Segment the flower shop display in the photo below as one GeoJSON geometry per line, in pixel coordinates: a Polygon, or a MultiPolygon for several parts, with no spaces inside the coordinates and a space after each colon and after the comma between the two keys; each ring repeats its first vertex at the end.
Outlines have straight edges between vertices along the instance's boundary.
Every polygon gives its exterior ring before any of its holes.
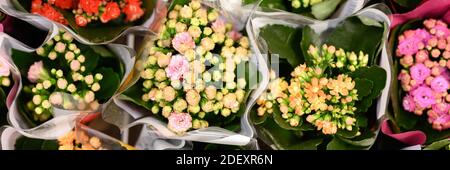
{"type": "Polygon", "coordinates": [[[387,20],[375,20],[374,18],[388,18],[384,15],[370,13],[377,8],[373,7],[351,16],[335,22],[335,26],[327,28],[320,27],[321,25],[312,23],[303,27],[301,23],[296,23],[273,20],[266,17],[255,17],[249,22],[248,29],[254,30],[255,37],[250,40],[258,43],[262,53],[270,53],[268,60],[272,68],[270,75],[271,80],[266,91],[258,100],[251,114],[252,120],[256,127],[259,137],[268,145],[274,149],[304,149],[308,150],[325,149],[331,150],[352,149],[369,149],[375,141],[379,120],[384,111],[387,100],[387,90],[389,86],[387,56],[380,53],[383,48],[388,26],[387,20]],[[326,33],[327,37],[321,38],[321,35],[326,33]]]}
{"type": "MultiPolygon", "coordinates": [[[[193,140],[211,140],[214,136],[196,138],[195,135],[202,135],[218,127],[222,127],[209,133],[218,133],[218,137],[222,135],[229,136],[240,129],[241,118],[244,114],[248,97],[254,85],[248,82],[249,77],[256,78],[258,71],[252,60],[249,40],[245,33],[237,29],[229,19],[225,17],[220,9],[208,7],[198,0],[188,2],[182,1],[173,1],[169,8],[165,22],[162,26],[158,35],[145,46],[147,50],[144,54],[142,62],[138,62],[140,70],[140,79],[120,96],[124,100],[129,101],[146,109],[146,116],[154,117],[167,123],[158,123],[157,130],[163,137],[176,138],[189,138],[193,140]]],[[[250,138],[246,138],[243,143],[247,143],[250,138]]]]}
{"type": "Polygon", "coordinates": [[[20,18],[33,18],[37,15],[44,17],[49,20],[67,27],[71,33],[77,34],[76,38],[91,43],[102,43],[111,42],[124,33],[129,31],[143,29],[136,27],[142,25],[150,19],[153,13],[153,11],[159,0],[8,0],[0,4],[1,9],[10,15],[20,18]]]}
{"type": "MultiPolygon", "coordinates": [[[[264,12],[271,12],[284,11],[301,15],[305,16],[309,18],[320,20],[325,20],[330,18],[334,18],[340,16],[348,16],[361,9],[366,2],[365,0],[356,0],[358,1],[350,0],[264,0],[260,3],[260,7],[262,7],[264,12]],[[266,9],[271,9],[271,11],[266,9]]],[[[248,4],[259,2],[258,0],[244,0],[243,3],[248,4]]]]}

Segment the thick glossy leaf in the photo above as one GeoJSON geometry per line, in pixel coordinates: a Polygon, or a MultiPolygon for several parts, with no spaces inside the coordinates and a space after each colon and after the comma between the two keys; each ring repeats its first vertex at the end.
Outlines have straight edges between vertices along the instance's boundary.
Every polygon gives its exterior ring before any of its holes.
{"type": "Polygon", "coordinates": [[[103,75],[103,79],[99,82],[101,88],[100,89],[97,93],[96,91],[96,98],[101,101],[105,100],[113,96],[116,91],[119,87],[120,83],[120,78],[118,74],[113,71],[113,69],[109,68],[100,68],[95,71],[96,73],[100,73],[103,75]]]}
{"type": "Polygon", "coordinates": [[[311,13],[316,19],[323,20],[327,18],[332,14],[333,14],[336,9],[341,2],[341,0],[326,0],[322,2],[314,5],[311,8],[311,13]]]}
{"type": "Polygon", "coordinates": [[[267,115],[267,113],[262,116],[258,116],[257,114],[256,107],[253,108],[256,108],[252,110],[250,114],[250,118],[252,123],[256,125],[259,125],[265,122],[268,117],[270,117],[268,113],[267,115]]]}
{"type": "Polygon", "coordinates": [[[85,71],[87,72],[91,72],[96,68],[98,64],[100,59],[100,55],[99,54],[95,52],[93,48],[84,48],[86,49],[82,49],[82,52],[85,57],[85,63],[84,61],[85,71]]]}
{"type": "Polygon", "coordinates": [[[329,142],[327,146],[327,150],[362,150],[368,147],[363,147],[349,144],[343,141],[339,138],[338,137],[334,137],[331,141],[332,142],[329,142]]]}
{"type": "Polygon", "coordinates": [[[361,140],[352,139],[342,138],[344,137],[339,137],[340,140],[348,144],[358,146],[364,147],[368,147],[372,145],[372,143],[373,145],[376,139],[376,135],[372,132],[368,137],[361,140]]]}
{"type": "Polygon", "coordinates": [[[358,99],[362,99],[370,94],[371,94],[374,84],[373,82],[367,79],[363,78],[357,78],[353,81],[355,81],[355,89],[357,89],[358,99]]]}
{"type": "Polygon", "coordinates": [[[291,146],[288,146],[287,149],[292,150],[317,150],[317,148],[323,141],[323,139],[321,138],[317,138],[315,139],[311,139],[304,141],[302,141],[291,146]]]}
{"type": "Polygon", "coordinates": [[[450,145],[450,139],[443,139],[445,140],[438,141],[431,144],[424,148],[423,150],[440,150],[450,145]]]}
{"type": "Polygon", "coordinates": [[[58,150],[59,145],[58,144],[56,140],[48,140],[34,139],[25,137],[21,137],[19,138],[18,138],[15,144],[15,150],[58,150]]]}
{"type": "Polygon", "coordinates": [[[346,129],[338,129],[337,133],[335,134],[338,136],[345,138],[351,138],[356,137],[359,130],[359,127],[353,127],[351,131],[349,131],[346,129]]]}
{"type": "Polygon", "coordinates": [[[358,16],[348,18],[338,25],[334,31],[328,36],[324,43],[328,44],[333,45],[339,48],[342,48],[347,51],[352,51],[357,52],[362,51],[369,54],[369,62],[373,58],[377,56],[377,52],[379,51],[380,47],[379,45],[383,38],[384,28],[382,27],[365,25],[358,16]]]}
{"type": "Polygon", "coordinates": [[[360,112],[366,112],[368,108],[372,105],[372,100],[377,98],[385,87],[386,83],[387,75],[386,71],[382,68],[378,66],[373,66],[371,67],[363,67],[349,74],[352,78],[356,79],[357,78],[364,78],[369,80],[373,82],[373,88],[371,93],[364,98],[364,100],[358,102],[358,108],[360,112]]]}
{"type": "Polygon", "coordinates": [[[286,59],[290,64],[294,67],[304,62],[300,48],[298,48],[298,44],[300,43],[302,36],[301,32],[302,28],[294,28],[282,25],[269,25],[261,29],[260,36],[264,39],[267,44],[269,51],[271,55],[278,54],[280,58],[286,59]]]}
{"type": "Polygon", "coordinates": [[[12,57],[13,61],[19,69],[22,75],[26,75],[28,71],[29,66],[31,66],[34,62],[38,61],[39,57],[33,53],[30,53],[12,49],[12,57]]]}
{"type": "MultiPolygon", "coordinates": [[[[123,15],[119,18],[106,24],[94,23],[89,24],[85,27],[80,27],[76,25],[74,14],[73,15],[72,10],[60,10],[59,8],[55,8],[60,11],[69,23],[69,27],[72,29],[82,37],[94,43],[100,43],[112,40],[116,38],[119,35],[130,27],[142,24],[144,21],[150,18],[156,5],[157,1],[153,0],[142,0],[143,5],[142,5],[144,12],[144,16],[140,19],[136,21],[131,23],[127,23],[123,21],[124,17],[123,15]]],[[[11,0],[17,10],[30,12],[31,8],[31,0],[11,0]]]]}

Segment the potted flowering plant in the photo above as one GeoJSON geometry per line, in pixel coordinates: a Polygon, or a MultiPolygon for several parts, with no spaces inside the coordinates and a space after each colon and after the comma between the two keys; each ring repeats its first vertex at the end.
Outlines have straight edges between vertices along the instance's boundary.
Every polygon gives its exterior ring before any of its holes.
{"type": "Polygon", "coordinates": [[[450,36],[450,30],[448,26],[448,22],[450,5],[447,1],[434,0],[430,0],[420,5],[417,9],[405,14],[397,14],[393,16],[396,21],[392,28],[393,30],[389,40],[390,44],[389,48],[392,60],[393,79],[391,98],[392,102],[389,114],[390,121],[384,122],[382,132],[408,145],[420,145],[425,147],[436,148],[447,142],[450,136],[449,109],[448,104],[450,97],[448,97],[449,81],[448,72],[450,48],[448,44],[450,36]],[[437,6],[434,4],[442,4],[437,6]]]}
{"type": "Polygon", "coordinates": [[[381,51],[384,47],[384,41],[387,34],[388,22],[386,15],[380,15],[378,10],[374,7],[370,7],[350,17],[332,21],[326,24],[332,27],[323,27],[322,23],[300,23],[276,20],[265,17],[256,17],[251,19],[247,29],[253,30],[250,42],[257,44],[262,54],[270,53],[268,60],[271,65],[272,70],[270,75],[271,81],[266,92],[261,95],[251,113],[251,119],[256,127],[259,137],[267,144],[274,149],[304,149],[308,150],[325,149],[333,150],[350,149],[369,149],[374,142],[377,135],[378,122],[384,112],[387,99],[387,90],[390,82],[388,73],[389,69],[386,55],[381,55],[381,51]],[[386,18],[383,20],[376,20],[375,18],[386,18]]]}
{"type": "MultiPolygon", "coordinates": [[[[280,11],[284,11],[305,16],[309,18],[320,20],[324,20],[330,18],[334,18],[338,16],[346,16],[350,15],[363,7],[363,6],[366,1],[362,0],[326,0],[262,0],[260,4],[263,10],[267,12],[269,11],[273,12],[280,11]],[[272,10],[266,10],[270,8],[272,10]]],[[[243,3],[248,4],[252,3],[259,2],[259,0],[244,0],[243,3]]]]}
{"type": "Polygon", "coordinates": [[[7,105],[7,95],[9,92],[11,88],[11,69],[11,63],[8,59],[8,57],[3,49],[1,50],[0,51],[0,113],[2,113],[2,117],[0,120],[0,125],[3,125],[7,123],[6,118],[6,113],[8,112],[7,105]]]}
{"type": "Polygon", "coordinates": [[[76,35],[76,38],[90,43],[104,43],[111,42],[128,30],[135,30],[139,28],[135,26],[143,25],[152,15],[154,7],[156,6],[157,0],[8,0],[1,2],[0,6],[2,10],[12,16],[24,18],[35,17],[32,15],[38,15],[46,18],[70,29],[67,30],[76,35]]]}
{"type": "MultiPolygon", "coordinates": [[[[125,91],[121,97],[122,101],[128,101],[145,109],[144,114],[147,124],[151,124],[162,137],[217,143],[225,142],[234,145],[246,145],[251,138],[234,133],[242,129],[240,123],[246,109],[246,103],[251,89],[255,86],[249,82],[249,77],[257,77],[256,66],[249,61],[257,59],[251,59],[251,52],[248,38],[223,15],[223,11],[207,6],[198,0],[191,1],[173,1],[168,10],[167,17],[158,35],[148,42],[142,55],[143,60],[137,64],[140,74],[135,84],[125,91]],[[244,139],[236,142],[236,138],[232,140],[224,140],[220,138],[229,138],[234,135],[244,139]],[[209,135],[213,133],[217,135],[209,135]]],[[[137,111],[125,106],[128,112],[136,113],[137,111]]],[[[241,122],[247,124],[245,120],[241,122]]]]}
{"type": "Polygon", "coordinates": [[[112,44],[105,46],[89,46],[78,42],[74,40],[72,35],[63,29],[57,31],[54,37],[36,50],[31,49],[22,45],[13,39],[9,37],[6,48],[15,64],[14,69],[18,74],[13,76],[20,82],[14,85],[14,93],[10,93],[8,97],[13,98],[8,115],[9,121],[14,128],[28,137],[48,139],[53,139],[61,135],[69,129],[73,128],[74,120],[80,112],[94,112],[102,109],[102,104],[106,102],[115,95],[120,85],[128,75],[134,62],[133,57],[134,54],[126,47],[121,45],[112,44]]]}

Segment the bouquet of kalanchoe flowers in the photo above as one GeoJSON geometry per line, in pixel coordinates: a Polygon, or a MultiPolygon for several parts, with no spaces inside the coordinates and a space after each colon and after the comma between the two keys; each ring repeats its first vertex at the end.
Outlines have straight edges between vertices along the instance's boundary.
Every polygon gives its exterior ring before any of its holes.
{"type": "MultiPolygon", "coordinates": [[[[313,18],[319,20],[324,20],[330,18],[337,10],[343,6],[348,5],[349,7],[344,9],[349,11],[354,10],[355,6],[362,6],[365,1],[363,0],[359,0],[355,1],[351,0],[262,0],[260,6],[264,8],[286,11],[302,15],[313,18]]],[[[258,2],[260,0],[244,0],[243,3],[248,4],[258,2]]]]}
{"type": "Polygon", "coordinates": [[[404,24],[395,29],[392,39],[392,48],[395,56],[394,61],[395,74],[398,81],[394,82],[394,93],[391,94],[393,113],[392,120],[394,131],[399,132],[414,130],[418,130],[422,131],[427,140],[414,140],[419,144],[429,144],[450,137],[450,103],[450,95],[447,93],[450,88],[450,74],[449,70],[450,66],[450,30],[447,23],[441,20],[433,19],[427,19],[425,20],[415,20],[404,24]]]}
{"type": "MultiPolygon", "coordinates": [[[[168,121],[167,128],[179,135],[183,135],[189,130],[205,128],[211,126],[217,126],[224,127],[233,122],[240,123],[238,118],[244,112],[243,106],[246,101],[248,83],[243,69],[241,74],[237,71],[245,66],[250,58],[249,40],[233,27],[232,23],[228,22],[217,9],[203,6],[200,0],[194,0],[187,3],[173,2],[168,12],[167,18],[157,38],[150,44],[148,56],[142,64],[143,68],[140,75],[140,80],[123,94],[132,102],[144,107],[154,115],[168,121]]],[[[238,129],[229,129],[234,131],[238,129]]]]}
{"type": "Polygon", "coordinates": [[[39,124],[48,120],[60,112],[60,110],[95,111],[99,109],[100,104],[105,102],[114,95],[119,86],[124,75],[124,65],[122,60],[117,57],[107,48],[103,46],[88,46],[74,41],[72,35],[67,32],[61,30],[55,37],[39,48],[33,53],[29,53],[14,49],[12,51],[12,57],[21,72],[22,76],[27,78],[23,79],[23,88],[17,99],[19,104],[19,110],[25,117],[30,119],[29,124],[39,124]]]}
{"type": "Polygon", "coordinates": [[[125,31],[135,26],[143,25],[151,16],[156,5],[159,0],[19,0],[6,0],[0,4],[1,9],[6,11],[8,14],[20,18],[34,17],[32,15],[39,15],[62,25],[70,27],[73,31],[80,35],[84,41],[92,43],[101,43],[110,42],[114,40],[125,31]]]}
{"type": "Polygon", "coordinates": [[[275,149],[304,149],[308,150],[325,149],[369,149],[375,141],[377,134],[379,114],[385,113],[382,106],[387,100],[387,92],[382,93],[388,83],[388,66],[379,67],[377,63],[387,62],[387,57],[380,58],[384,40],[388,28],[387,24],[388,20],[386,16],[371,12],[376,11],[376,8],[367,8],[371,10],[364,10],[354,16],[333,21],[332,26],[324,28],[321,24],[296,23],[296,21],[281,21],[263,16],[257,16],[251,19],[247,29],[254,30],[249,41],[256,43],[261,53],[269,53],[268,60],[272,68],[270,72],[270,81],[266,92],[260,96],[250,115],[252,121],[255,126],[259,136],[265,144],[275,149]],[[385,20],[377,20],[373,18],[386,18],[385,20]]]}

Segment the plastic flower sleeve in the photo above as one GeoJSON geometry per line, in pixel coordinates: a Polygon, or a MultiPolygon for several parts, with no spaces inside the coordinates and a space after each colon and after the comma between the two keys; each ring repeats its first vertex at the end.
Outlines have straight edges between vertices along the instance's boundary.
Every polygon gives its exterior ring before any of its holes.
{"type": "MultiPolygon", "coordinates": [[[[155,7],[162,3],[162,0],[145,0],[145,4],[149,7],[145,11],[145,20],[139,23],[139,25],[131,25],[110,27],[98,28],[93,27],[91,28],[85,28],[77,27],[76,30],[70,26],[67,26],[50,20],[42,16],[28,12],[24,12],[21,2],[17,2],[17,0],[6,0],[1,2],[0,3],[0,9],[8,15],[22,19],[26,21],[49,22],[53,23],[68,30],[79,42],[86,44],[103,44],[112,43],[120,37],[127,34],[132,33],[147,33],[150,26],[156,17],[153,16],[156,11],[153,11],[155,7]],[[109,33],[101,37],[95,37],[98,35],[91,32],[93,32],[101,34],[103,30],[109,33]]],[[[45,25],[47,28],[51,25],[45,25]]],[[[31,1],[28,2],[31,3],[31,1]]]]}
{"type": "MultiPolygon", "coordinates": [[[[56,105],[52,107],[52,111],[54,118],[36,127],[31,126],[27,119],[20,113],[18,100],[17,100],[22,91],[22,83],[22,79],[17,67],[14,67],[15,70],[14,79],[16,83],[8,96],[8,102],[10,110],[8,117],[10,124],[25,136],[33,138],[48,139],[54,139],[70,130],[74,127],[74,121],[81,112],[91,112],[94,110],[66,110],[56,105]]],[[[110,51],[119,57],[118,59],[123,65],[123,78],[119,80],[118,84],[123,83],[131,71],[134,63],[134,52],[126,46],[114,44],[106,45],[110,51]]],[[[35,51],[35,49],[31,49],[3,33],[2,39],[3,41],[2,47],[6,49],[9,55],[11,53],[10,49],[14,49],[31,53],[35,51]]],[[[73,101],[73,96],[63,93],[59,93],[66,99],[62,100],[73,105],[77,105],[73,101]]],[[[56,31],[55,35],[59,33],[59,30],[53,30],[56,31]]]]}
{"type": "MultiPolygon", "coordinates": [[[[144,110],[133,105],[127,101],[131,100],[129,97],[122,95],[116,101],[116,105],[123,109],[122,113],[130,112],[129,113],[133,118],[129,120],[138,119],[144,117],[142,120],[139,120],[131,125],[123,126],[124,123],[120,117],[111,115],[106,117],[114,118],[112,121],[122,129],[130,128],[133,125],[149,123],[154,127],[156,127],[157,131],[158,137],[164,138],[185,140],[201,141],[205,142],[222,143],[224,142],[228,144],[241,145],[245,145],[250,141],[250,137],[247,137],[227,130],[216,128],[209,128],[190,131],[183,135],[176,134],[167,129],[167,124],[155,118],[151,117],[145,117],[149,115],[149,110],[144,110]],[[242,141],[236,141],[234,138],[235,137],[242,141]]],[[[156,36],[147,38],[146,46],[144,45],[142,53],[140,53],[141,60],[138,60],[136,67],[141,69],[142,72],[142,67],[148,55],[148,51],[152,48],[151,43],[156,36]]],[[[248,123],[241,126],[241,133],[252,135],[251,129],[247,129],[251,127],[248,123]]],[[[260,67],[256,57],[251,57],[250,63],[258,67],[260,67]]],[[[252,96],[248,95],[244,98],[251,98],[256,99],[257,94],[253,93],[252,96]]],[[[245,119],[241,119],[241,123],[245,123],[247,121],[245,119]]],[[[114,106],[113,110],[118,110],[118,108],[114,106]]],[[[137,71],[135,76],[139,76],[137,71]]],[[[226,15],[224,18],[229,19],[226,15]]],[[[244,113],[245,111],[243,108],[242,110],[244,113]]],[[[259,71],[262,75],[261,71],[259,71]]],[[[113,112],[109,112],[109,114],[113,112]]]]}
{"type": "MultiPolygon", "coordinates": [[[[247,26],[247,30],[254,36],[250,36],[252,44],[255,43],[254,47],[258,47],[259,53],[264,53],[268,51],[268,45],[260,36],[261,29],[266,26],[273,25],[277,25],[286,26],[292,28],[301,28],[307,25],[315,31],[319,35],[324,34],[329,30],[334,28],[347,19],[346,17],[333,19],[325,21],[316,21],[303,17],[298,16],[294,18],[292,15],[287,13],[283,14],[280,13],[269,17],[262,14],[255,15],[255,17],[250,20],[247,26]]],[[[381,57],[379,63],[374,64],[382,67],[388,74],[390,71],[388,56],[386,52],[386,38],[388,34],[388,29],[390,22],[386,14],[389,10],[383,5],[370,6],[348,17],[357,16],[362,16],[370,18],[382,23],[386,24],[381,41],[382,43],[379,49],[381,57]]],[[[391,80],[391,75],[387,74],[385,87],[381,94],[377,99],[376,112],[377,125],[375,125],[375,129],[379,129],[378,123],[383,119],[388,101],[389,87],[391,80]]],[[[279,144],[271,140],[274,138],[270,133],[264,132],[257,128],[259,137],[270,146],[276,149],[283,149],[284,147],[279,144]]],[[[370,142],[362,145],[367,149],[373,144],[375,137],[370,139],[370,142]]],[[[375,135],[377,135],[378,130],[375,130],[375,135]]],[[[323,35],[319,38],[327,37],[323,35]]],[[[277,124],[272,125],[277,127],[277,124]]],[[[313,143],[313,140],[309,141],[313,143]]]]}

